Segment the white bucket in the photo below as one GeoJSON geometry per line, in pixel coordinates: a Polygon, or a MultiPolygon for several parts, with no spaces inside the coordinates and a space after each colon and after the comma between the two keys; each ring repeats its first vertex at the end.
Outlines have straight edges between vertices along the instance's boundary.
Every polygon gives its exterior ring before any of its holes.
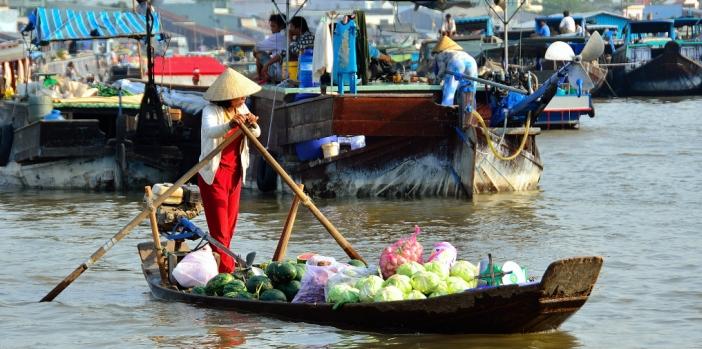
{"type": "Polygon", "coordinates": [[[332,142],[321,145],[324,157],[326,159],[339,155],[339,149],[340,147],[338,142],[332,142]]]}

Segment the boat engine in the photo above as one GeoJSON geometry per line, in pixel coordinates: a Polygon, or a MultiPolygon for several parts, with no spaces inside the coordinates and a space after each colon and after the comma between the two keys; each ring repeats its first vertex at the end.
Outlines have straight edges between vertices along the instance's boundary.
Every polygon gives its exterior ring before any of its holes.
{"type": "MultiPolygon", "coordinates": [[[[186,184],[177,190],[172,194],[157,208],[156,213],[157,222],[159,231],[163,232],[172,230],[180,218],[192,219],[200,214],[203,210],[201,195],[198,186],[193,184],[186,184]]],[[[165,192],[173,185],[168,183],[160,183],[154,185],[152,189],[154,199],[165,192]]]]}

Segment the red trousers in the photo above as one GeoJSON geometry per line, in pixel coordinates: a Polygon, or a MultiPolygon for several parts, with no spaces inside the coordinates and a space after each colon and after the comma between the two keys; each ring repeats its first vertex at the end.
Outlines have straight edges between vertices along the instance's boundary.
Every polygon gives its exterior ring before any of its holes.
{"type": "MultiPolygon", "coordinates": [[[[242,182],[242,172],[239,157],[239,153],[241,138],[228,146],[222,151],[219,167],[215,175],[213,183],[209,186],[198,174],[198,182],[210,235],[221,243],[229,248],[235,229],[239,211],[239,205],[242,182]]],[[[219,253],[220,259],[219,272],[231,273],[235,266],[235,260],[215,246],[211,246],[213,251],[219,253]]]]}

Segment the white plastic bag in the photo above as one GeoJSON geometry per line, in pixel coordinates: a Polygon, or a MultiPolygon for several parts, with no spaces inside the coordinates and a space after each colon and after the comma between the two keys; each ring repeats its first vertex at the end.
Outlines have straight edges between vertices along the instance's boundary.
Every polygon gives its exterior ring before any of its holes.
{"type": "Polygon", "coordinates": [[[339,270],[340,264],[332,257],[327,257],[319,255],[315,255],[308,260],[306,264],[306,271],[301,282],[301,287],[292,302],[295,303],[321,303],[325,302],[325,287],[329,279],[335,275],[339,270]]]}
{"type": "Polygon", "coordinates": [[[177,265],[173,270],[172,274],[176,281],[182,286],[188,288],[198,286],[203,286],[212,278],[218,274],[218,267],[209,245],[205,245],[204,247],[196,251],[188,253],[177,265]]]}

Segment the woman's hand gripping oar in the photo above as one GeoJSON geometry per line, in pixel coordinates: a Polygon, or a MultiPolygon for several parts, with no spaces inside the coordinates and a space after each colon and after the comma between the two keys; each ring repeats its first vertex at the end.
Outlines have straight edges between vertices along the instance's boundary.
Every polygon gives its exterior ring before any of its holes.
{"type": "Polygon", "coordinates": [[[306,206],[332,236],[349,257],[363,261],[365,264],[365,261],[335,227],[314,204],[308,196],[304,192],[294,181],[281,166],[257,139],[247,127],[240,127],[245,135],[253,144],[265,159],[275,170],[299,198],[302,204],[306,206]]]}
{"type": "MultiPolygon", "coordinates": [[[[152,208],[148,207],[128,223],[108,241],[96,251],[84,262],[80,265],[57,285],[45,296],[41,300],[40,302],[51,301],[82,274],[86,270],[95,263],[110,249],[119,241],[126,236],[145,219],[149,216],[152,208]]],[[[156,198],[153,202],[153,210],[158,207],[174,192],[195,175],[215,156],[221,152],[226,147],[237,139],[243,134],[241,128],[228,137],[218,146],[182,176],[164,193],[156,198]]],[[[247,128],[246,132],[251,133],[247,128]]]]}

